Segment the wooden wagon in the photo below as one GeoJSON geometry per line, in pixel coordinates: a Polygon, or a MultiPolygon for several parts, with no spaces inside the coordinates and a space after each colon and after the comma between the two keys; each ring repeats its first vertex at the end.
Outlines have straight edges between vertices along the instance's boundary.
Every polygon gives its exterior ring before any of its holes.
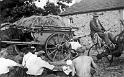
{"type": "Polygon", "coordinates": [[[70,54],[69,47],[68,49],[65,45],[66,42],[69,42],[72,37],[73,37],[74,33],[75,30],[79,28],[75,27],[59,27],[51,26],[47,26],[41,27],[43,26],[31,27],[29,28],[22,26],[17,27],[23,29],[21,30],[31,31],[31,33],[32,33],[34,37],[34,41],[32,42],[25,42],[9,41],[0,41],[2,42],[12,44],[22,45],[29,44],[37,44],[42,46],[44,48],[42,49],[46,51],[45,52],[49,60],[53,61],[57,61],[64,60],[68,58],[69,58],[70,54]],[[36,36],[37,35],[39,36],[36,36]]]}

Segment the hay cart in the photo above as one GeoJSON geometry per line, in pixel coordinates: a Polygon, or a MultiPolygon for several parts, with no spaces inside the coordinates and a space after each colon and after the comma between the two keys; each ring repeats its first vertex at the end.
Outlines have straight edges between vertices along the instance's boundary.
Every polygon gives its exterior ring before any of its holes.
{"type": "Polygon", "coordinates": [[[76,27],[63,27],[47,26],[42,26],[44,27],[40,26],[27,28],[23,26],[21,26],[17,28],[21,28],[22,30],[31,31],[34,37],[35,38],[33,39],[38,41],[30,42],[25,42],[9,41],[0,41],[6,43],[16,44],[20,45],[19,44],[23,45],[28,44],[37,44],[42,46],[45,51],[45,53],[47,56],[49,60],[54,61],[59,61],[64,60],[68,58],[69,58],[70,54],[70,52],[69,47],[68,49],[65,45],[65,43],[71,41],[69,40],[73,37],[74,31],[78,28],[76,27]],[[35,35],[40,35],[36,37],[35,36],[35,35]]]}

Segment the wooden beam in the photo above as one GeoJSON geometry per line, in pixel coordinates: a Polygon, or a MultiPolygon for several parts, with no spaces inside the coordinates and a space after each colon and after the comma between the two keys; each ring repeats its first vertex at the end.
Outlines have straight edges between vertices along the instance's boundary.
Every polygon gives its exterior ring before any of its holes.
{"type": "Polygon", "coordinates": [[[42,43],[34,42],[22,42],[10,41],[2,41],[0,42],[11,44],[23,45],[28,44],[39,44],[40,45],[42,43]]]}

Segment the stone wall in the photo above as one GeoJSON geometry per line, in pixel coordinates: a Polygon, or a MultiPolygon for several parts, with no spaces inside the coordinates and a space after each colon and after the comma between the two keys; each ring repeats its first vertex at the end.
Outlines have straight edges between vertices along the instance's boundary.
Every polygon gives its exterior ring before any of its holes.
{"type": "MultiPolygon", "coordinates": [[[[89,14],[81,14],[66,16],[62,17],[63,21],[65,22],[67,26],[78,27],[79,27],[79,29],[76,33],[76,35],[83,35],[85,36],[80,39],[80,40],[83,47],[88,48],[93,44],[90,37],[90,30],[89,23],[92,18],[92,13],[87,13],[89,14]],[[71,22],[70,24],[70,19],[74,20],[73,21],[73,23],[71,22]]],[[[122,27],[119,20],[120,20],[121,16],[120,12],[119,10],[115,10],[113,11],[108,11],[102,12],[98,12],[99,15],[100,13],[99,19],[102,24],[106,30],[107,30],[113,34],[115,36],[120,33],[121,30],[122,32],[122,27]]]]}

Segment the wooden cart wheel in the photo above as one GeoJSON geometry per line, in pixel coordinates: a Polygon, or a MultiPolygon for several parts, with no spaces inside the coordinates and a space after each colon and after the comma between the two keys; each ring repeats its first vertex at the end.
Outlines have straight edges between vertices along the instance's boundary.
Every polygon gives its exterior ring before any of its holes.
{"type": "Polygon", "coordinates": [[[57,33],[54,33],[47,38],[45,45],[45,50],[46,54],[51,61],[57,61],[66,60],[69,56],[70,55],[69,48],[68,49],[65,45],[65,42],[69,41],[69,37],[68,34],[60,32],[55,32],[57,33]]]}

